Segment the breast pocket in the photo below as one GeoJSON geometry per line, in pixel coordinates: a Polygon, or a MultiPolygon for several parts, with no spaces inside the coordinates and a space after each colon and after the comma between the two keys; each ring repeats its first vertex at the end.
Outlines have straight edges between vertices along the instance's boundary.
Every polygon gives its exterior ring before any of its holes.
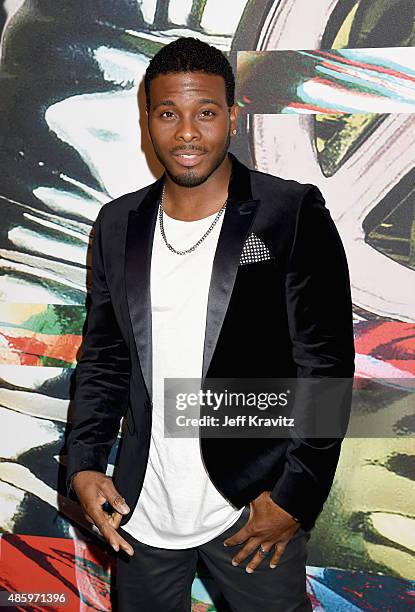
{"type": "Polygon", "coordinates": [[[262,262],[275,260],[276,259],[262,239],[252,232],[245,242],[244,245],[239,262],[239,266],[242,266],[254,264],[262,262]]]}

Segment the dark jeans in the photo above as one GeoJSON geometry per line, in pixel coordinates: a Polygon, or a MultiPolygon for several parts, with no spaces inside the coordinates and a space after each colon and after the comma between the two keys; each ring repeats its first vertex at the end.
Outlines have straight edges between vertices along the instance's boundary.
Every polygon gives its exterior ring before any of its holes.
{"type": "Polygon", "coordinates": [[[199,558],[203,561],[226,600],[231,610],[235,612],[308,612],[313,610],[306,593],[306,582],[305,569],[307,553],[307,542],[311,533],[299,528],[287,545],[276,568],[269,568],[269,557],[265,558],[252,574],[248,574],[245,569],[251,555],[237,567],[232,566],[231,560],[244,544],[228,547],[223,547],[223,541],[239,530],[249,519],[250,506],[247,505],[236,523],[215,538],[204,544],[191,548],[175,550],[153,547],[139,542],[121,528],[119,533],[134,547],[135,553],[133,557],[129,557],[124,553],[119,554],[117,560],[116,583],[116,601],[112,609],[123,612],[191,612],[191,589],[199,558]]]}

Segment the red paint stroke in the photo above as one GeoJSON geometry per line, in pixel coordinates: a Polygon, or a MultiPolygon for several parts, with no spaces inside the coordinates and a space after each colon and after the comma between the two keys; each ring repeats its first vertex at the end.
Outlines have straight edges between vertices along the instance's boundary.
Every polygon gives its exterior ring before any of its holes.
{"type": "MultiPolygon", "coordinates": [[[[381,65],[370,64],[362,61],[355,60],[326,51],[316,50],[309,51],[310,55],[314,55],[320,57],[325,57],[341,63],[364,69],[373,72],[381,73],[389,75],[410,81],[411,83],[415,83],[415,77],[392,68],[387,68],[381,65]]],[[[328,62],[323,62],[322,65],[326,65],[328,67],[333,67],[332,61],[328,62]]]]}
{"type": "Polygon", "coordinates": [[[324,610],[322,603],[317,597],[313,589],[312,582],[312,578],[311,580],[307,573],[306,576],[306,588],[308,599],[309,599],[313,609],[322,610],[324,610]]]}
{"type": "MultiPolygon", "coordinates": [[[[65,593],[67,600],[67,605],[46,607],[48,611],[65,612],[79,611],[81,602],[79,591],[83,592],[83,603],[89,610],[111,611],[110,592],[110,575],[113,564],[111,558],[98,546],[79,541],[79,554],[76,556],[74,541],[70,539],[51,538],[35,536],[23,536],[5,533],[1,539],[1,557],[0,588],[12,592],[40,593],[38,592],[65,593]]],[[[29,608],[34,611],[45,611],[45,607],[33,607],[29,608]]]]}
{"type": "Polygon", "coordinates": [[[76,362],[76,356],[82,341],[82,335],[67,334],[57,335],[34,332],[29,335],[13,335],[8,329],[8,332],[0,332],[0,336],[6,341],[11,355],[8,361],[7,357],[7,353],[2,355],[2,363],[16,363],[16,356],[18,357],[20,365],[27,365],[34,366],[41,365],[40,357],[48,357],[67,362],[71,364],[76,362]]]}
{"type": "Polygon", "coordinates": [[[380,322],[368,321],[370,322],[362,322],[355,325],[355,344],[356,352],[362,354],[369,355],[374,357],[406,372],[410,375],[415,375],[415,325],[411,323],[390,321],[380,322]]]}
{"type": "Polygon", "coordinates": [[[410,588],[411,581],[399,578],[354,570],[336,570],[326,567],[323,572],[313,577],[313,570],[307,574],[311,577],[311,587],[313,584],[313,580],[319,583],[323,590],[321,609],[328,612],[335,608],[331,606],[333,601],[332,594],[338,595],[362,610],[377,612],[381,611],[390,612],[397,609],[395,603],[398,598],[401,603],[399,609],[403,612],[408,612],[414,609],[413,595],[410,588]]]}

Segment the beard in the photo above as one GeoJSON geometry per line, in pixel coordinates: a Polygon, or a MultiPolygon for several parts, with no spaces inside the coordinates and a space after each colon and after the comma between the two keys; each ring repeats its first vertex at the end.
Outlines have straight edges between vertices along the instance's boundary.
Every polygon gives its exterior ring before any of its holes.
{"type": "Polygon", "coordinates": [[[199,174],[192,168],[185,169],[183,173],[177,174],[173,174],[165,162],[165,158],[162,153],[153,142],[153,146],[156,157],[165,169],[166,173],[174,183],[180,186],[187,187],[195,187],[205,182],[218,167],[219,167],[226,157],[230,144],[230,134],[228,133],[226,141],[222,149],[215,157],[212,162],[211,168],[203,174],[199,174]]]}

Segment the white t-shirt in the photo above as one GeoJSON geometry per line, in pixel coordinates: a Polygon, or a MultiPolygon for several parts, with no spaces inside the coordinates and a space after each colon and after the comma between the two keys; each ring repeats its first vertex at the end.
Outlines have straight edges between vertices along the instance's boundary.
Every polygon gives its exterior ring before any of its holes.
{"type": "MultiPolygon", "coordinates": [[[[149,457],[142,490],[135,510],[123,529],[143,543],[161,548],[178,549],[193,547],[213,539],[236,522],[243,511],[232,506],[219,492],[210,480],[202,461],[198,438],[164,438],[164,378],[192,378],[201,379],[208,296],[213,260],[224,215],[223,212],[214,228],[201,244],[192,253],[181,255],[171,252],[163,241],[158,221],[155,230],[152,255],[151,280],[153,362],[153,416],[149,457]]],[[[185,250],[194,244],[210,226],[215,214],[196,221],[180,221],[163,214],[163,220],[167,241],[178,250],[185,250]]]]}

